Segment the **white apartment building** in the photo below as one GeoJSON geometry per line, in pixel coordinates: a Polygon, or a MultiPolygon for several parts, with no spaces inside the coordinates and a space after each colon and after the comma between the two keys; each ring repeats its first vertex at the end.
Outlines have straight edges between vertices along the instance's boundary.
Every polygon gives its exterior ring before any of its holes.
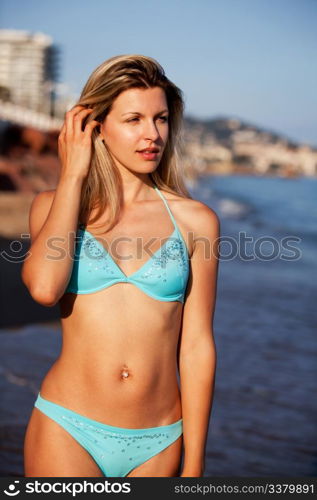
{"type": "Polygon", "coordinates": [[[1,29],[0,32],[0,99],[11,102],[29,109],[51,115],[54,115],[54,84],[57,78],[57,61],[58,51],[57,47],[53,45],[52,38],[42,33],[31,33],[26,31],[1,29]]]}

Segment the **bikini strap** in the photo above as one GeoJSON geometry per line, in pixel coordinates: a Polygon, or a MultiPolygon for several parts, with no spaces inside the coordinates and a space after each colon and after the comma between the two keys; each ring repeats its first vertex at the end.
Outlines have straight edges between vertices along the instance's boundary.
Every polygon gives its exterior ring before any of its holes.
{"type": "Polygon", "coordinates": [[[168,205],[167,201],[161,192],[156,185],[154,188],[158,193],[162,199],[172,220],[173,223],[176,230],[179,231],[176,221],[168,205]]]}

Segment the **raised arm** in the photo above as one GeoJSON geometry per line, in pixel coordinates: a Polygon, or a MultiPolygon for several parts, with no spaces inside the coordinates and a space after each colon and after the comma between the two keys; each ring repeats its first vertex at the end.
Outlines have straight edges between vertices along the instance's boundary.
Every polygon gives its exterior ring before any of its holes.
{"type": "Polygon", "coordinates": [[[92,121],[86,125],[82,132],[82,121],[92,110],[77,106],[66,113],[66,118],[59,136],[59,154],[62,165],[60,179],[56,190],[42,192],[36,195],[32,203],[29,216],[31,243],[28,255],[23,264],[21,274],[22,279],[34,300],[48,307],[56,304],[63,294],[69,280],[73,264],[74,246],[80,206],[80,199],[82,184],[89,170],[91,154],[91,132],[98,122],[92,121]]]}
{"type": "Polygon", "coordinates": [[[215,307],[219,256],[218,249],[220,226],[219,220],[214,211],[202,203],[198,202],[195,208],[195,223],[194,248],[191,260],[191,269],[183,314],[182,328],[179,351],[179,366],[183,423],[184,457],[182,477],[202,477],[204,472],[205,450],[214,389],[216,365],[216,350],[213,331],[213,320],[215,307]]]}
{"type": "Polygon", "coordinates": [[[27,256],[23,263],[21,276],[33,299],[43,305],[49,307],[54,305],[63,294],[69,280],[73,262],[75,230],[76,230],[81,188],[81,181],[75,178],[61,179],[55,191],[45,191],[36,195],[32,203],[29,216],[29,222],[31,241],[31,245],[27,256]]]}

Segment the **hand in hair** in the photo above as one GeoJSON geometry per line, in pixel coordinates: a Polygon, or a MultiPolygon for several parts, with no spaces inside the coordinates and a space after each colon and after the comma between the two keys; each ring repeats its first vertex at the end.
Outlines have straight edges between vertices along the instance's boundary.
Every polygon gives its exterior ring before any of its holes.
{"type": "Polygon", "coordinates": [[[61,172],[61,177],[74,177],[83,180],[87,175],[89,171],[92,151],[92,141],[91,137],[93,129],[100,124],[97,120],[92,120],[86,124],[83,131],[83,119],[87,118],[92,109],[81,106],[75,106],[66,113],[64,122],[58,138],[58,152],[62,167],[61,172]]]}

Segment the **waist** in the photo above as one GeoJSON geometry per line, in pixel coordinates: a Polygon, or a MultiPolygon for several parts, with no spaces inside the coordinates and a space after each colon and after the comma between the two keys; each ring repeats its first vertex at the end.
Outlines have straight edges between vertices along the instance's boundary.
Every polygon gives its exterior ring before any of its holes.
{"type": "Polygon", "coordinates": [[[150,372],[146,369],[130,363],[122,365],[106,367],[101,371],[92,366],[91,373],[87,373],[87,367],[74,364],[70,366],[65,358],[62,357],[56,361],[46,375],[41,385],[41,395],[47,399],[94,419],[112,425],[123,426],[141,426],[164,425],[181,418],[181,410],[180,395],[176,373],[176,365],[173,370],[154,370],[150,372]],[[123,372],[129,375],[123,377],[123,372]]]}

